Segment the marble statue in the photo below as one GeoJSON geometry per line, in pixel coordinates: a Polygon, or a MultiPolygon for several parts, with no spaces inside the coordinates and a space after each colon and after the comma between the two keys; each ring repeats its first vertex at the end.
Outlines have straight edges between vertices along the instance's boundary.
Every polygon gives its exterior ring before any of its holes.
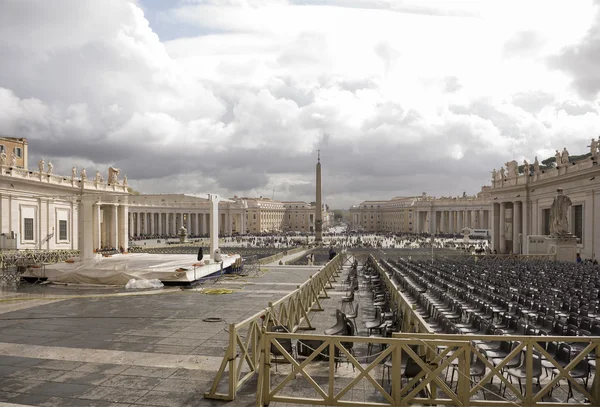
{"type": "Polygon", "coordinates": [[[551,236],[557,237],[570,235],[568,221],[568,207],[572,205],[572,203],[569,197],[563,194],[563,189],[558,189],[550,210],[550,232],[551,236]]]}
{"type": "Polygon", "coordinates": [[[497,172],[495,168],[494,168],[492,172],[492,180],[494,183],[497,179],[497,172]]]}
{"type": "Polygon", "coordinates": [[[6,165],[7,157],[6,153],[3,150],[0,154],[0,166],[4,166],[6,165]]]}
{"type": "Polygon", "coordinates": [[[590,147],[590,150],[592,157],[596,157],[598,154],[598,141],[594,140],[596,139],[594,138],[591,139],[591,144],[587,147],[590,147]]]}
{"type": "Polygon", "coordinates": [[[49,160],[48,165],[48,169],[47,174],[50,175],[52,174],[53,170],[53,165],[49,160]]]}
{"type": "Polygon", "coordinates": [[[123,186],[127,186],[128,184],[128,182],[127,175],[124,175],[123,182],[123,186]]]}
{"type": "Polygon", "coordinates": [[[97,170],[95,176],[95,182],[99,183],[104,181],[103,176],[102,178],[101,174],[99,170],[97,170]]]}
{"type": "Polygon", "coordinates": [[[72,181],[74,181],[76,179],[77,175],[77,170],[76,166],[73,166],[72,169],[72,181]]]}
{"type": "Polygon", "coordinates": [[[39,174],[41,174],[45,171],[44,170],[45,163],[43,158],[38,162],[39,174]]]}
{"type": "Polygon", "coordinates": [[[15,167],[16,165],[17,158],[14,152],[12,153],[11,154],[11,158],[10,167],[15,167]]]}
{"type": "Polygon", "coordinates": [[[507,178],[513,178],[518,176],[518,164],[516,160],[511,160],[513,161],[510,161],[505,164],[507,169],[507,178]]]}
{"type": "Polygon", "coordinates": [[[109,167],[108,174],[108,183],[111,184],[118,184],[118,175],[120,171],[119,169],[113,167],[109,167]]]}
{"type": "Polygon", "coordinates": [[[557,168],[561,166],[562,160],[561,153],[557,150],[556,149],[555,158],[556,166],[557,168]]]}
{"type": "Polygon", "coordinates": [[[541,171],[540,172],[540,167],[539,162],[537,157],[536,155],[534,162],[534,173],[537,175],[539,175],[541,171]]]}
{"type": "Polygon", "coordinates": [[[501,167],[500,172],[500,179],[503,180],[505,179],[505,171],[504,167],[501,167]]]}
{"type": "Polygon", "coordinates": [[[562,164],[569,164],[569,154],[565,146],[564,148],[561,155],[561,160],[562,164]]]}
{"type": "Polygon", "coordinates": [[[527,176],[531,175],[530,174],[530,165],[526,159],[524,161],[524,174],[527,176]]]}
{"type": "Polygon", "coordinates": [[[87,175],[86,170],[84,167],[81,171],[81,172],[80,176],[82,181],[85,181],[87,179],[87,175]]]}

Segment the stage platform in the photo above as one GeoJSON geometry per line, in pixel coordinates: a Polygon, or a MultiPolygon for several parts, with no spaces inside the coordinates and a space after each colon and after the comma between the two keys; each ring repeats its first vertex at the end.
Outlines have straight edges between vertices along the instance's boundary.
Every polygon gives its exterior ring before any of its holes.
{"type": "Polygon", "coordinates": [[[197,262],[197,255],[185,254],[159,254],[135,253],[133,254],[117,254],[112,256],[70,263],[65,262],[56,264],[48,265],[43,269],[32,269],[22,276],[28,278],[46,278],[49,282],[61,284],[87,284],[124,286],[131,279],[158,279],[165,284],[173,285],[175,284],[188,285],[218,274],[234,265],[241,255],[221,255],[222,263],[215,263],[211,260],[205,256],[203,262],[197,262]]]}

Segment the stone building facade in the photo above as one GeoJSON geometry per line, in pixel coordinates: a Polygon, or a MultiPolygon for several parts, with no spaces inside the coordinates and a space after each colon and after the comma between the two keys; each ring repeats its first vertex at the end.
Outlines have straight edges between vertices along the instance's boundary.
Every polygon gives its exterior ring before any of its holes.
{"type": "Polygon", "coordinates": [[[424,192],[421,196],[409,197],[398,197],[385,201],[365,201],[356,206],[350,208],[350,228],[354,230],[375,233],[409,233],[458,234],[466,227],[473,229],[489,230],[491,226],[490,221],[490,211],[489,188],[485,187],[476,196],[444,197],[439,198],[428,196],[424,192]]]}
{"type": "Polygon", "coordinates": [[[592,140],[590,153],[579,159],[571,159],[565,149],[562,153],[557,151],[556,160],[551,167],[541,168],[536,159],[532,165],[526,164],[520,169],[516,161],[509,162],[497,173],[494,169],[490,196],[492,219],[492,246],[498,252],[529,253],[529,236],[544,236],[550,234],[550,208],[559,188],[571,199],[572,205],[568,208],[569,231],[578,238],[577,248],[582,258],[595,259],[600,247],[600,228],[596,226],[596,220],[600,213],[600,167],[598,163],[598,150],[596,141],[592,140]]]}
{"type": "Polygon", "coordinates": [[[93,258],[95,250],[105,246],[127,248],[128,237],[126,223],[128,212],[128,193],[126,181],[121,181],[111,172],[112,183],[105,182],[99,177],[92,179],[87,178],[86,172],[77,173],[75,169],[69,177],[52,173],[52,166],[40,168],[35,171],[0,164],[0,248],[5,249],[80,249],[82,258],[93,258]]]}
{"type": "MultiPolygon", "coordinates": [[[[209,234],[210,214],[210,204],[208,199],[184,194],[168,194],[164,195],[130,195],[129,224],[130,237],[153,236],[176,236],[179,229],[184,226],[191,236],[201,236],[209,234]]],[[[295,231],[302,232],[314,232],[314,220],[315,206],[304,202],[284,202],[276,201],[266,198],[250,198],[233,196],[232,202],[219,202],[219,234],[223,236],[230,236],[238,234],[248,234],[277,233],[295,231]]],[[[328,214],[325,210],[322,218],[329,220],[328,214]]]]}

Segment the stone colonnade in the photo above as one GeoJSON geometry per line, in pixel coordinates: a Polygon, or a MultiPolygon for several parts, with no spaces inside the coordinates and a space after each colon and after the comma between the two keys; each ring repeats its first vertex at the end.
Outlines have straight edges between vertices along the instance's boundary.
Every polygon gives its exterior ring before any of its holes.
{"type": "MultiPolygon", "coordinates": [[[[208,210],[199,212],[195,211],[154,211],[145,209],[141,210],[138,208],[130,208],[128,221],[130,237],[153,236],[176,236],[182,226],[186,228],[188,235],[199,236],[208,235],[210,230],[210,211],[208,210]]],[[[230,236],[235,233],[246,233],[246,219],[245,210],[235,211],[219,210],[219,234],[230,236]]]]}
{"type": "Polygon", "coordinates": [[[491,217],[489,209],[443,209],[431,208],[428,210],[416,210],[416,222],[415,233],[445,233],[460,234],[463,228],[466,227],[473,229],[492,229],[491,217]]]}
{"type": "Polygon", "coordinates": [[[529,233],[529,211],[526,204],[522,200],[515,201],[492,203],[493,222],[492,249],[501,254],[507,253],[520,254],[523,252],[526,243],[525,238],[529,233]]]}
{"type": "Polygon", "coordinates": [[[94,251],[106,247],[113,247],[117,249],[122,248],[127,252],[129,239],[127,226],[128,212],[128,208],[127,204],[96,202],[97,198],[91,197],[84,197],[79,200],[78,215],[78,246],[81,252],[80,257],[83,259],[90,259],[94,257],[94,251]]]}

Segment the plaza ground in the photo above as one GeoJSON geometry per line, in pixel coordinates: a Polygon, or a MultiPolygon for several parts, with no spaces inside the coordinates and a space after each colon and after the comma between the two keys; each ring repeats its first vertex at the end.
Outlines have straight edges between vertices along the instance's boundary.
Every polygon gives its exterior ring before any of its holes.
{"type": "Polygon", "coordinates": [[[205,406],[215,405],[242,406],[255,404],[254,389],[250,385],[232,404],[203,399],[203,394],[211,385],[228,343],[228,324],[240,321],[266,307],[269,302],[281,298],[318,271],[319,267],[295,267],[271,265],[264,268],[262,275],[227,279],[203,287],[232,290],[231,294],[207,295],[200,291],[171,288],[141,294],[114,288],[100,288],[86,289],[69,286],[23,286],[17,291],[0,291],[0,402],[22,405],[67,406],[205,406]],[[203,322],[208,318],[219,318],[220,322],[203,322]]]}

